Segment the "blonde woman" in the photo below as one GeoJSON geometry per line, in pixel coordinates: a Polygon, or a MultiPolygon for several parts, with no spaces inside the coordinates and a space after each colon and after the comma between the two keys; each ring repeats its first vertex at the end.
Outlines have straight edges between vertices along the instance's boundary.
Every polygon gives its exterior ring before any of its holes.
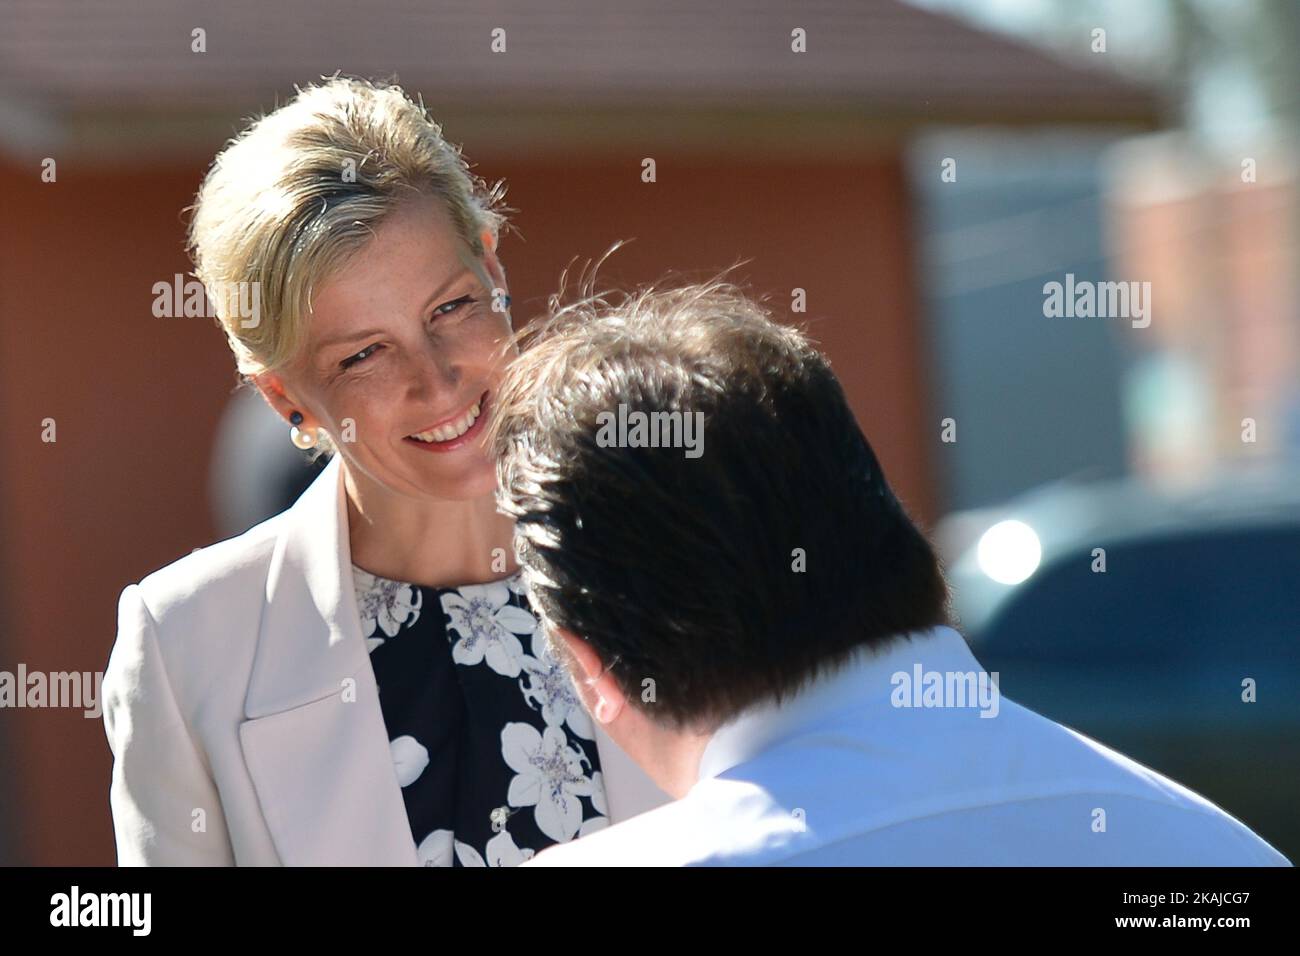
{"type": "Polygon", "coordinates": [[[106,732],[114,758],[110,795],[119,864],[208,865],[510,865],[666,801],[667,797],[592,724],[551,657],[517,578],[509,520],[494,510],[495,470],[481,439],[511,335],[507,279],[495,250],[504,219],[500,189],[488,190],[424,111],[395,86],[338,77],[304,89],[284,107],[256,121],[218,155],[197,196],[189,233],[195,270],[211,295],[240,373],[285,420],[287,441],[332,460],[293,507],[239,536],[197,551],[127,587],[120,598],[118,634],[104,680],[106,732]]]}

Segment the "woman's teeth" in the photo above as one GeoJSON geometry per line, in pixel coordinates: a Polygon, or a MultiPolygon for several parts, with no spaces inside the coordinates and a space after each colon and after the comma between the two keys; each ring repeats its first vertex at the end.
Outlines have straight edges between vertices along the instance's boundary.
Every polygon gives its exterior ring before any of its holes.
{"type": "Polygon", "coordinates": [[[422,442],[446,442],[461,436],[473,425],[480,413],[480,405],[476,402],[462,417],[451,423],[437,427],[429,431],[415,434],[410,436],[422,442]]]}

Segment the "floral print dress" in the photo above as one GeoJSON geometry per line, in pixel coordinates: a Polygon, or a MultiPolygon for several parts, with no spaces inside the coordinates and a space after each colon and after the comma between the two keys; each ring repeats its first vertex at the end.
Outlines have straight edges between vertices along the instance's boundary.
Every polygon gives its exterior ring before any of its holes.
{"type": "Polygon", "coordinates": [[[515,866],[548,846],[580,837],[608,825],[604,787],[592,725],[561,666],[549,655],[540,625],[530,610],[517,573],[503,581],[452,588],[431,588],[389,580],[353,566],[357,605],[379,691],[381,707],[419,861],[426,866],[515,866]]]}

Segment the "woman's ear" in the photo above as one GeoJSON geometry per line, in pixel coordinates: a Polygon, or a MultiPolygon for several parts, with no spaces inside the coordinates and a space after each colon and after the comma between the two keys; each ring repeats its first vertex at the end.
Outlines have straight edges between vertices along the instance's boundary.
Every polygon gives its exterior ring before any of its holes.
{"type": "Polygon", "coordinates": [[[495,297],[499,288],[503,295],[506,287],[504,271],[494,252],[494,241],[490,231],[484,230],[480,236],[483,247],[482,256],[476,255],[468,243],[462,241],[456,244],[456,250],[462,265],[474,275],[487,295],[495,297]]]}
{"type": "Polygon", "coordinates": [[[296,404],[286,393],[283,381],[279,376],[268,371],[249,376],[250,380],[268,403],[282,419],[291,424],[290,417],[296,411],[303,415],[303,426],[312,427],[315,423],[310,421],[307,412],[296,404]]]}
{"type": "Polygon", "coordinates": [[[508,286],[504,270],[496,254],[497,238],[488,230],[484,230],[481,236],[484,248],[484,258],[487,270],[494,286],[504,289],[508,286]]]}

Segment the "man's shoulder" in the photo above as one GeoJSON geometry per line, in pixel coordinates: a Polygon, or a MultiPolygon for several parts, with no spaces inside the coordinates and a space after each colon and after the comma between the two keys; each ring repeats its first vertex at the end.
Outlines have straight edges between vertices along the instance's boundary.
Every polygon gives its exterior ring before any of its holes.
{"type": "Polygon", "coordinates": [[[1091,777],[1054,790],[971,791],[931,803],[911,801],[888,807],[863,797],[857,786],[814,769],[797,784],[764,786],[752,780],[719,778],[699,782],[687,797],[576,841],[543,851],[530,865],[564,866],[971,865],[1193,865],[1288,866],[1288,860],[1242,823],[1201,796],[1136,763],[1116,778],[1091,777]]]}
{"type": "Polygon", "coordinates": [[[690,826],[695,814],[679,800],[645,812],[582,838],[548,848],[523,865],[528,866],[682,866],[680,855],[685,848],[680,833],[683,825],[690,826]]]}
{"type": "Polygon", "coordinates": [[[951,762],[960,764],[956,749],[965,748],[966,768],[984,785],[982,794],[957,785],[951,805],[929,822],[940,826],[960,820],[963,832],[993,826],[1003,835],[1009,861],[1036,865],[1290,865],[1286,859],[1244,823],[1205,796],[1108,745],[1004,697],[1000,717],[981,726],[974,720],[949,740],[951,762]]]}
{"type": "Polygon", "coordinates": [[[866,720],[858,713],[841,714],[782,740],[716,777],[700,780],[685,798],[537,856],[536,865],[578,866],[801,865],[1287,865],[1287,860],[1245,825],[1205,797],[1154,770],[1062,724],[1005,699],[997,719],[983,719],[976,712],[927,711],[866,720]]]}
{"type": "Polygon", "coordinates": [[[785,812],[762,786],[743,780],[708,779],[700,782],[682,798],[572,842],[548,848],[527,864],[537,866],[654,866],[673,867],[709,864],[723,858],[759,856],[800,841],[807,831],[799,815],[785,812]]]}
{"type": "Polygon", "coordinates": [[[1163,853],[1167,847],[1181,842],[1197,848],[1204,865],[1290,865],[1288,860],[1240,819],[1202,794],[1152,768],[1082,733],[1058,724],[1059,728],[1106,768],[1096,778],[1097,807],[1092,810],[1094,828],[1105,833],[1107,800],[1111,795],[1129,801],[1131,820],[1144,820],[1144,825],[1129,827],[1128,838],[1137,849],[1148,845],[1153,854],[1163,853]]]}

